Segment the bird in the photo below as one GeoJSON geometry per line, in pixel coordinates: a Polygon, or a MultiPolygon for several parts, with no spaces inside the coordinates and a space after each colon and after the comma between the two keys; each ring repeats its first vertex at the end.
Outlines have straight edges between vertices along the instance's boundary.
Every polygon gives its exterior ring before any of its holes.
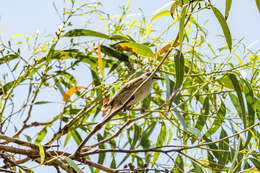
{"type": "MultiPolygon", "coordinates": [[[[110,114],[112,112],[124,104],[135,90],[153,73],[149,72],[146,72],[140,76],[131,80],[121,87],[118,91],[110,100],[105,103],[103,103],[103,116],[104,118],[110,114]]],[[[147,81],[142,86],[133,96],[129,102],[124,108],[124,110],[128,110],[137,103],[141,101],[145,98],[151,93],[152,87],[154,82],[163,78],[161,78],[155,74],[154,75],[153,77],[152,77],[147,81]]]]}

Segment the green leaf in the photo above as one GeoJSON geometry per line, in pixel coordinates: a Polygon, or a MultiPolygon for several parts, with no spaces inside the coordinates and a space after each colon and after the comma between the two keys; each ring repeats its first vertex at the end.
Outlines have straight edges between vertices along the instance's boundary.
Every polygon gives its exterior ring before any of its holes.
{"type": "Polygon", "coordinates": [[[167,16],[171,14],[169,10],[165,10],[163,11],[162,11],[158,13],[152,17],[151,22],[152,22],[157,19],[162,17],[167,16]]]}
{"type": "Polygon", "coordinates": [[[194,168],[196,171],[194,172],[199,173],[203,173],[203,170],[201,168],[201,166],[200,166],[196,163],[193,161],[192,160],[192,164],[194,168]]]}
{"type": "Polygon", "coordinates": [[[218,111],[214,121],[210,128],[208,130],[205,134],[204,136],[207,137],[209,137],[217,131],[224,121],[226,113],[226,108],[224,103],[222,102],[224,101],[221,101],[221,105],[218,111]]]}
{"type": "Polygon", "coordinates": [[[225,19],[221,13],[216,7],[212,6],[211,7],[212,9],[214,14],[218,20],[222,28],[224,35],[230,51],[231,51],[232,47],[232,39],[230,31],[225,19]]]}
{"type": "MultiPolygon", "coordinates": [[[[99,164],[103,164],[105,159],[105,153],[100,153],[98,156],[98,162],[99,164]]],[[[105,138],[101,135],[100,134],[100,133],[97,134],[98,142],[104,139],[105,138]]],[[[105,144],[101,144],[103,145],[99,145],[99,149],[105,149],[105,144]]]]}
{"type": "Polygon", "coordinates": [[[59,75],[60,75],[67,79],[70,85],[73,87],[77,86],[77,82],[74,76],[69,73],[65,71],[56,71],[56,74],[59,75]]]}
{"type": "Polygon", "coordinates": [[[189,6],[184,6],[184,7],[181,12],[181,17],[179,23],[179,38],[180,46],[180,50],[182,50],[182,45],[184,37],[185,29],[184,25],[187,11],[187,7],[189,6]]]}
{"type": "Polygon", "coordinates": [[[137,54],[139,54],[146,57],[154,57],[154,54],[151,49],[147,46],[143,44],[136,43],[132,43],[132,42],[130,43],[121,43],[119,44],[122,49],[126,49],[128,50],[130,49],[137,54]]]}
{"type": "Polygon", "coordinates": [[[256,4],[257,7],[259,12],[260,12],[260,0],[255,0],[256,4]]]}
{"type": "MultiPolygon", "coordinates": [[[[161,129],[159,134],[157,138],[156,145],[154,146],[158,147],[163,146],[164,142],[165,142],[167,133],[166,132],[166,127],[165,123],[161,123],[161,129]]],[[[160,153],[161,152],[155,152],[153,158],[152,165],[154,165],[159,157],[160,153]]]]}
{"type": "Polygon", "coordinates": [[[229,93],[229,96],[238,113],[240,117],[242,114],[241,106],[240,106],[238,98],[233,94],[231,93],[229,93]]]}
{"type": "Polygon", "coordinates": [[[70,166],[71,167],[78,173],[83,173],[83,172],[77,165],[74,161],[67,157],[65,157],[65,159],[70,166]]]}
{"type": "Polygon", "coordinates": [[[225,14],[225,20],[227,20],[227,19],[229,15],[229,13],[231,8],[232,0],[226,0],[225,14]]]}
{"type": "Polygon", "coordinates": [[[243,101],[242,91],[240,87],[240,84],[238,80],[234,74],[230,73],[229,76],[230,80],[231,80],[235,90],[238,97],[238,98],[242,112],[241,117],[242,115],[242,119],[244,123],[244,126],[246,129],[247,125],[246,114],[244,100],[243,101]]]}
{"type": "Polygon", "coordinates": [[[254,165],[259,171],[260,169],[260,163],[259,159],[251,158],[249,158],[254,165]]]}
{"type": "Polygon", "coordinates": [[[55,48],[57,44],[57,42],[53,43],[55,44],[52,44],[51,48],[50,48],[48,53],[46,57],[46,59],[47,61],[45,62],[49,63],[53,57],[55,52],[55,48]]]}
{"type": "Polygon", "coordinates": [[[13,54],[12,55],[8,55],[4,56],[1,58],[0,59],[0,65],[7,62],[15,59],[19,57],[19,55],[13,54]]]}
{"type": "MultiPolygon", "coordinates": [[[[243,91],[244,91],[247,104],[248,116],[246,116],[247,118],[247,124],[248,122],[247,127],[248,127],[253,125],[255,121],[255,107],[254,109],[255,101],[254,94],[252,88],[249,83],[249,82],[243,79],[242,78],[243,86],[243,91]]],[[[244,146],[247,146],[249,143],[252,136],[251,131],[248,131],[248,136],[246,142],[244,146]]],[[[251,129],[252,131],[255,129],[251,129]]]]}
{"type": "Polygon", "coordinates": [[[38,135],[36,139],[35,144],[40,144],[46,135],[47,134],[47,130],[45,126],[38,134],[38,135]]]}
{"type": "Polygon", "coordinates": [[[45,152],[43,147],[40,143],[38,146],[39,146],[40,157],[41,159],[41,164],[43,164],[45,159],[45,152]]]}
{"type": "Polygon", "coordinates": [[[116,161],[114,156],[111,162],[110,167],[110,168],[115,169],[116,167],[116,161]]]}
{"type": "Polygon", "coordinates": [[[179,154],[176,159],[175,161],[174,168],[175,166],[174,173],[183,173],[184,171],[184,163],[182,158],[180,154],[179,154]]]}
{"type": "MultiPolygon", "coordinates": [[[[228,158],[229,152],[228,153],[229,147],[229,140],[228,138],[223,141],[219,142],[218,147],[219,150],[225,150],[228,152],[222,152],[220,155],[219,153],[217,160],[218,158],[218,163],[220,167],[220,168],[224,168],[224,167],[226,164],[228,158]]],[[[227,137],[227,135],[226,131],[222,128],[220,135],[220,139],[227,137]]]]}
{"type": "Polygon", "coordinates": [[[157,122],[152,122],[145,130],[142,135],[141,139],[140,144],[144,149],[149,148],[150,148],[151,142],[149,139],[149,137],[153,131],[155,127],[156,123],[157,122]]]}
{"type": "Polygon", "coordinates": [[[178,50],[176,50],[176,52],[174,56],[175,64],[176,80],[175,90],[176,89],[177,89],[181,87],[183,82],[184,76],[184,58],[182,53],[178,50]]]}
{"type": "Polygon", "coordinates": [[[211,97],[207,96],[206,97],[204,100],[203,106],[202,111],[203,109],[202,113],[203,115],[198,117],[198,119],[196,123],[196,126],[195,126],[199,131],[203,131],[202,130],[206,122],[207,118],[207,116],[202,116],[205,115],[209,115],[209,98],[211,97]]]}
{"type": "MultiPolygon", "coordinates": [[[[232,173],[236,171],[234,169],[236,165],[237,164],[239,151],[241,142],[238,142],[237,145],[233,158],[231,166],[229,169],[228,173],[232,173]]],[[[239,136],[239,141],[241,141],[241,139],[239,136]]]]}
{"type": "Polygon", "coordinates": [[[171,96],[174,86],[174,82],[170,79],[168,75],[166,73],[165,77],[166,83],[166,97],[168,100],[171,96]]]}
{"type": "Polygon", "coordinates": [[[70,131],[71,133],[73,138],[77,144],[78,146],[82,141],[82,139],[78,132],[76,130],[72,130],[70,131]]]}
{"type": "Polygon", "coordinates": [[[131,143],[131,149],[134,149],[138,139],[139,139],[140,135],[139,137],[140,133],[140,130],[141,132],[139,125],[138,127],[135,123],[133,127],[134,131],[134,137],[131,143]]]}
{"type": "Polygon", "coordinates": [[[108,47],[104,45],[101,45],[101,52],[110,57],[114,57],[121,61],[129,62],[129,58],[127,54],[121,52],[111,47],[108,47]]]}
{"type": "Polygon", "coordinates": [[[67,32],[64,36],[67,37],[73,37],[86,36],[95,37],[108,39],[111,38],[107,35],[96,31],[85,29],[73,29],[75,30],[71,30],[67,32]]]}

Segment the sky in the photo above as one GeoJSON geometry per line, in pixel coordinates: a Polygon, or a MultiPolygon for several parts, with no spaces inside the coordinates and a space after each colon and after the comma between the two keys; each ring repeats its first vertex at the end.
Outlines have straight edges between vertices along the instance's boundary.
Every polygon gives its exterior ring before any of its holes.
{"type": "MultiPolygon", "coordinates": [[[[5,41],[9,40],[13,35],[18,34],[31,35],[40,32],[44,35],[49,34],[54,34],[62,22],[59,17],[54,7],[54,2],[57,7],[58,11],[62,11],[64,1],[60,0],[55,1],[51,0],[6,0],[1,2],[0,11],[0,38],[5,41]]],[[[227,21],[233,38],[240,39],[245,37],[244,43],[252,49],[259,49],[260,45],[260,14],[257,9],[254,0],[234,0],[231,9],[229,19],[227,21]]],[[[133,13],[137,12],[139,7],[142,10],[145,16],[150,20],[159,8],[171,1],[168,0],[132,0],[131,10],[133,8],[133,13]]],[[[217,35],[222,35],[222,30],[217,20],[212,12],[206,12],[204,17],[206,24],[208,34],[208,38],[210,42],[217,45],[221,43],[217,35]],[[212,20],[205,20],[209,18],[212,20]]],[[[113,15],[122,13],[120,7],[128,2],[125,0],[102,0],[104,11],[113,15]]],[[[224,13],[225,4],[225,0],[217,0],[216,6],[224,13]]],[[[35,168],[35,172],[44,172],[52,169],[47,167],[43,168],[35,168]]],[[[82,26],[80,19],[76,25],[82,26]]],[[[83,85],[88,86],[87,81],[83,81],[83,85]]],[[[165,17],[160,20],[169,20],[169,18],[165,17]]],[[[49,119],[49,116],[44,118],[49,119]]],[[[43,112],[39,114],[45,114],[43,112]]],[[[169,9],[170,7],[164,8],[169,9]]]]}

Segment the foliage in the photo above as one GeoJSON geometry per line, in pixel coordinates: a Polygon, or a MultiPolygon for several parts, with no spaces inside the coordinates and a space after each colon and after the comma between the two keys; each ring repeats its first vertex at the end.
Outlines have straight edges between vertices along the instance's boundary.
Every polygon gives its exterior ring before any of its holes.
{"type": "MultiPolygon", "coordinates": [[[[6,43],[2,41],[0,63],[1,73],[0,90],[0,156],[4,161],[1,169],[13,171],[30,172],[35,171],[26,163],[34,162],[41,166],[51,166],[69,172],[97,172],[101,171],[111,172],[144,171],[171,172],[238,172],[244,170],[259,170],[260,105],[259,78],[260,59],[259,50],[249,50],[243,47],[243,40],[232,39],[227,22],[232,0],[226,0],[226,10],[224,15],[210,0],[177,0],[173,2],[170,9],[154,15],[150,22],[141,17],[128,18],[130,1],[123,9],[122,15],[115,19],[102,11],[101,3],[83,3],[71,0],[69,8],[64,8],[63,16],[64,20],[54,37],[44,37],[39,33],[30,37],[18,35],[6,43]],[[152,94],[128,112],[120,111],[113,114],[112,119],[102,120],[102,102],[110,95],[110,99],[124,83],[146,71],[154,71],[165,79],[154,84],[152,94]],[[217,49],[207,41],[206,27],[197,20],[205,10],[213,13],[221,27],[225,43],[217,49]],[[75,28],[73,24],[74,18],[87,16],[91,16],[93,28],[75,28]],[[172,20],[165,30],[156,31],[152,29],[154,22],[166,16],[172,20]],[[23,36],[25,41],[15,41],[23,36]],[[90,83],[82,85],[82,79],[90,83]],[[164,35],[169,32],[173,38],[164,35]],[[29,47],[25,52],[21,51],[25,47],[29,47]],[[57,114],[53,115],[52,109],[56,110],[57,114]],[[145,108],[144,112],[136,108],[145,108]],[[43,114],[40,110],[47,110],[43,114]]],[[[256,0],[258,10],[260,2],[256,0]]]]}

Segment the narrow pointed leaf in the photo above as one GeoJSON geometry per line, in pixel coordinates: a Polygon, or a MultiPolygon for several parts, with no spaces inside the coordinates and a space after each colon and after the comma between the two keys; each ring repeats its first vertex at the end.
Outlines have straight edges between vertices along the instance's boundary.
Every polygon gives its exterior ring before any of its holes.
{"type": "Polygon", "coordinates": [[[101,75],[103,84],[104,82],[104,71],[102,58],[101,53],[101,48],[99,43],[98,46],[98,53],[97,51],[98,57],[98,65],[99,71],[101,75]]]}
{"type": "Polygon", "coordinates": [[[65,159],[70,166],[71,167],[78,173],[83,173],[83,171],[79,168],[75,162],[68,157],[65,157],[65,159]]]}
{"type": "Polygon", "coordinates": [[[147,46],[143,44],[135,43],[121,43],[119,44],[118,45],[119,49],[128,51],[133,52],[137,54],[139,54],[146,57],[153,57],[154,55],[154,54],[151,49],[147,46]]]}
{"type": "Polygon", "coordinates": [[[169,10],[165,10],[163,11],[162,11],[158,13],[152,17],[151,22],[152,22],[157,19],[162,17],[170,15],[170,11],[169,10]]]}
{"type": "Polygon", "coordinates": [[[183,38],[184,40],[185,27],[184,25],[187,11],[187,7],[189,6],[184,6],[184,7],[181,12],[181,17],[179,23],[179,38],[180,46],[180,50],[182,50],[183,38]]]}
{"type": "Polygon", "coordinates": [[[217,131],[224,121],[226,113],[226,108],[224,103],[223,102],[222,100],[221,105],[218,111],[215,119],[213,123],[206,133],[205,134],[204,136],[207,137],[209,137],[217,131]]]}
{"type": "MultiPolygon", "coordinates": [[[[254,109],[255,101],[254,96],[252,88],[249,83],[248,81],[244,80],[242,80],[243,84],[243,92],[244,90],[247,105],[248,115],[246,116],[247,118],[247,123],[248,123],[247,127],[253,125],[255,121],[255,107],[254,109]]],[[[248,134],[247,139],[245,145],[246,146],[248,145],[252,136],[251,131],[248,131],[248,134]]],[[[252,131],[255,129],[251,129],[252,131]]]]}
{"type": "Polygon", "coordinates": [[[111,38],[107,35],[96,31],[85,29],[73,29],[75,30],[71,30],[67,32],[64,36],[67,37],[75,37],[84,36],[88,36],[102,38],[108,39],[111,38]]]}
{"type": "Polygon", "coordinates": [[[43,164],[45,159],[45,154],[43,146],[40,144],[39,145],[39,149],[41,161],[41,164],[43,164]]]}
{"type": "Polygon", "coordinates": [[[184,77],[184,58],[182,53],[178,50],[176,50],[176,52],[174,56],[175,64],[176,80],[176,82],[175,89],[180,88],[182,85],[184,77]]]}
{"type": "Polygon", "coordinates": [[[38,134],[38,135],[36,139],[35,144],[40,144],[46,135],[47,134],[47,130],[45,126],[38,134]]]}
{"type": "MultiPolygon", "coordinates": [[[[165,123],[161,123],[161,129],[159,134],[157,138],[156,144],[156,148],[157,147],[163,146],[164,142],[165,142],[167,133],[166,132],[166,127],[165,123]]],[[[157,161],[159,157],[160,153],[161,152],[155,152],[153,158],[152,166],[153,165],[157,162],[157,161]]]]}
{"type": "Polygon", "coordinates": [[[225,20],[227,20],[227,19],[229,15],[229,13],[231,8],[232,0],[226,0],[225,14],[225,20]]]}
{"type": "Polygon", "coordinates": [[[194,168],[196,171],[194,172],[199,173],[203,173],[203,170],[201,168],[201,166],[200,166],[196,163],[192,161],[192,164],[194,168]]]}
{"type": "Polygon", "coordinates": [[[238,98],[240,105],[242,113],[242,115],[241,113],[242,119],[244,123],[244,127],[246,128],[247,126],[246,113],[245,106],[242,94],[242,92],[239,81],[238,80],[235,75],[231,73],[230,75],[229,73],[229,77],[232,82],[233,85],[235,90],[238,97],[238,98]]]}
{"type": "Polygon", "coordinates": [[[225,19],[221,13],[216,7],[212,6],[211,7],[212,9],[214,14],[219,22],[222,28],[224,35],[230,51],[231,51],[232,47],[232,39],[230,31],[225,19]]]}

